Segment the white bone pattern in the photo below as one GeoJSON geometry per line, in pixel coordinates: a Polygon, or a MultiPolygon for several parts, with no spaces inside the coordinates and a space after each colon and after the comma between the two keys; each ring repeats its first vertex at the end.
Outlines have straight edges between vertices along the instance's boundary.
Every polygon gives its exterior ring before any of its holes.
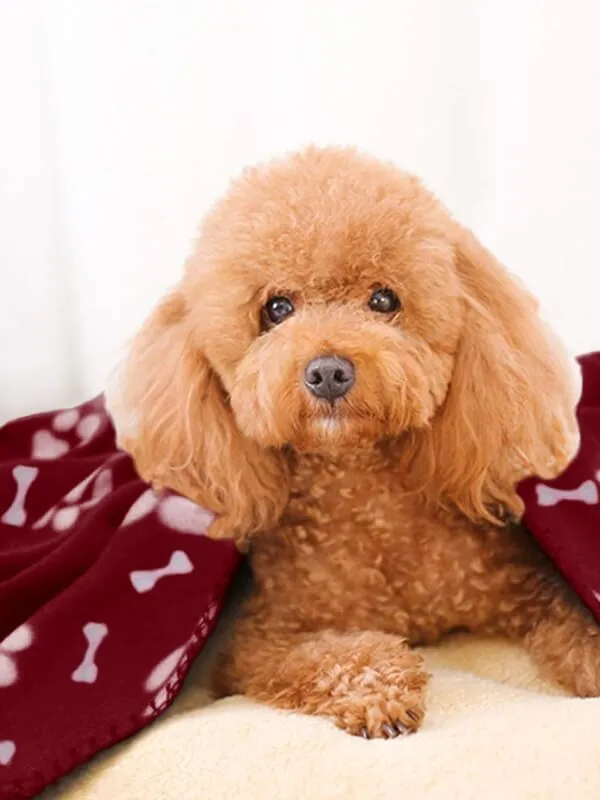
{"type": "Polygon", "coordinates": [[[204,535],[214,518],[213,514],[199,506],[187,498],[176,496],[160,496],[150,488],[139,496],[129,509],[122,522],[122,527],[126,527],[146,517],[156,510],[160,522],[167,527],[178,532],[199,535],[204,535]]]}
{"type": "Polygon", "coordinates": [[[53,429],[59,432],[64,432],[72,429],[78,423],[80,416],[80,411],[76,408],[68,409],[57,413],[53,419],[52,424],[53,429]]]}
{"type": "MultiPolygon", "coordinates": [[[[55,415],[52,422],[52,427],[55,431],[63,433],[72,430],[76,425],[76,432],[81,444],[86,444],[92,439],[101,426],[102,419],[99,413],[90,413],[80,418],[80,412],[77,408],[59,412],[55,415]]],[[[69,443],[65,440],[58,437],[50,430],[43,429],[38,431],[33,435],[31,456],[35,459],[42,460],[52,460],[57,459],[66,454],[70,449],[69,443]]]]}
{"type": "Polygon", "coordinates": [[[11,505],[0,519],[5,524],[18,527],[21,527],[26,523],[27,515],[25,508],[25,501],[29,490],[35,479],[39,473],[39,468],[37,467],[19,465],[13,468],[12,473],[16,483],[16,493],[13,501],[11,505]]]}
{"type": "Polygon", "coordinates": [[[144,688],[148,692],[154,692],[165,684],[176,670],[182,657],[186,649],[186,645],[178,648],[172,652],[159,663],[152,671],[146,680],[144,688]]]}
{"type": "Polygon", "coordinates": [[[11,655],[0,651],[0,688],[12,685],[16,682],[18,675],[16,661],[11,655]]]}
{"type": "Polygon", "coordinates": [[[194,636],[186,644],[173,651],[154,668],[146,680],[144,687],[146,691],[154,693],[151,704],[147,706],[143,713],[144,717],[148,718],[164,710],[168,703],[170,692],[175,689],[180,680],[178,670],[185,657],[187,651],[194,641],[194,636]]]}
{"type": "Polygon", "coordinates": [[[11,763],[16,751],[16,747],[15,743],[11,740],[4,740],[0,742],[0,766],[7,766],[11,763]]]}
{"type": "Polygon", "coordinates": [[[130,525],[148,515],[155,509],[159,502],[159,498],[152,489],[148,489],[139,496],[130,507],[121,524],[123,528],[130,525]]]}
{"type": "Polygon", "coordinates": [[[547,486],[539,483],[536,487],[538,505],[543,506],[553,506],[562,501],[575,501],[584,503],[588,505],[598,504],[599,500],[599,495],[598,488],[593,480],[586,480],[578,488],[570,490],[562,490],[547,486]]]}
{"type": "Polygon", "coordinates": [[[89,484],[94,480],[97,475],[99,470],[94,470],[93,472],[68,492],[64,499],[68,503],[75,503],[80,500],[89,484]]]}
{"type": "Polygon", "coordinates": [[[18,675],[17,665],[15,654],[20,652],[30,647],[33,641],[33,631],[30,625],[26,623],[16,629],[0,643],[0,687],[9,686],[16,682],[18,675]]]}
{"type": "Polygon", "coordinates": [[[167,565],[159,569],[147,570],[137,570],[130,573],[130,581],[135,590],[139,593],[145,593],[152,590],[156,585],[159,580],[167,576],[182,575],[191,573],[194,568],[192,563],[185,551],[177,550],[173,552],[167,565]]]}
{"type": "Polygon", "coordinates": [[[78,668],[72,673],[71,678],[73,682],[92,684],[97,680],[98,674],[98,668],[95,662],[96,654],[103,640],[108,634],[108,627],[105,623],[88,622],[83,628],[83,633],[87,641],[87,648],[82,661],[78,668]]]}
{"type": "Polygon", "coordinates": [[[32,458],[39,460],[52,460],[57,459],[66,454],[69,450],[69,444],[65,441],[56,437],[51,431],[45,430],[40,430],[34,434],[32,442],[32,458]]]}
{"type": "Polygon", "coordinates": [[[92,413],[83,417],[77,426],[76,431],[83,444],[89,442],[97,432],[101,425],[101,418],[99,414],[92,413]]]}
{"type": "Polygon", "coordinates": [[[51,508],[31,526],[35,529],[41,529],[51,522],[53,528],[57,531],[64,531],[73,526],[82,512],[94,507],[112,491],[112,477],[110,470],[98,468],[76,486],[63,498],[67,505],[60,509],[57,505],[51,508]],[[93,480],[91,498],[83,502],[77,502],[93,480]]]}
{"type": "Polygon", "coordinates": [[[215,618],[218,610],[218,603],[211,599],[206,610],[199,620],[195,631],[185,644],[171,653],[154,668],[146,680],[144,687],[146,691],[155,693],[150,704],[144,709],[143,716],[149,718],[155,716],[164,710],[168,704],[171,693],[175,690],[182,679],[178,672],[188,654],[196,649],[198,643],[207,638],[209,627],[209,622],[215,618]]]}
{"type": "Polygon", "coordinates": [[[187,498],[178,496],[169,496],[164,498],[158,507],[158,517],[163,524],[179,532],[197,534],[204,534],[214,518],[212,514],[187,498]]]}

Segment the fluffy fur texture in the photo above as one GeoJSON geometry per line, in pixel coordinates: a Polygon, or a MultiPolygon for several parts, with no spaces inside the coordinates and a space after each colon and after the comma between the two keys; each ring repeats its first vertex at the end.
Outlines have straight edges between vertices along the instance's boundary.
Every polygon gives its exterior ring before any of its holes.
{"type": "Polygon", "coordinates": [[[458,224],[414,176],[353,151],[313,148],[285,160],[246,171],[207,218],[180,284],[155,310],[134,342],[111,406],[122,446],[130,451],[142,476],[158,487],[169,486],[219,513],[210,535],[233,536],[249,552],[255,582],[214,678],[221,694],[241,692],[278,707],[328,716],[350,733],[383,738],[417,729],[423,717],[427,679],[420,657],[410,649],[458,628],[501,634],[524,642],[544,670],[582,697],[600,693],[600,635],[589,614],[570,593],[516,521],[523,510],[514,485],[528,475],[556,476],[576,452],[579,437],[574,413],[579,387],[573,363],[538,316],[536,302],[472,235],[458,224]],[[357,382],[335,406],[314,398],[304,385],[303,370],[311,358],[334,353],[354,362],[357,382]],[[274,294],[290,297],[296,311],[278,326],[265,326],[262,307],[274,294]],[[380,287],[392,288],[403,301],[399,311],[385,315],[369,310],[369,296],[380,287]]]}

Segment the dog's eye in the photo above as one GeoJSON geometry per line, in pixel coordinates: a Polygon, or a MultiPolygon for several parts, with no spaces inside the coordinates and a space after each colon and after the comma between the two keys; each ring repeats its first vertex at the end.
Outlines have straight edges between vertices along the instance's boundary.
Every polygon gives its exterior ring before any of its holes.
{"type": "Polygon", "coordinates": [[[267,320],[270,324],[276,325],[282,322],[288,317],[292,315],[294,311],[294,306],[291,300],[287,297],[278,295],[270,298],[264,307],[264,313],[267,320]]]}
{"type": "Polygon", "coordinates": [[[400,300],[394,291],[388,288],[382,288],[373,292],[368,303],[370,309],[376,312],[390,314],[400,309],[401,305],[400,300]]]}

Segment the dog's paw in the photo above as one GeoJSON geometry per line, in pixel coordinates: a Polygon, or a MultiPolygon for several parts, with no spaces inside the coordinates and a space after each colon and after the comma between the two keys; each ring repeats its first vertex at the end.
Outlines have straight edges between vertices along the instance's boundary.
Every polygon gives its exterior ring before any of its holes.
{"type": "Polygon", "coordinates": [[[343,694],[338,696],[331,711],[336,725],[350,734],[370,739],[380,738],[389,739],[413,733],[421,726],[425,712],[425,692],[428,676],[423,669],[420,657],[413,653],[407,652],[402,654],[401,661],[371,668],[365,668],[362,673],[356,674],[348,683],[343,694]]]}
{"type": "MultiPolygon", "coordinates": [[[[360,728],[359,735],[366,739],[379,738],[389,739],[414,733],[420,726],[423,720],[424,712],[423,698],[419,695],[403,697],[400,701],[378,699],[365,707],[365,724],[360,728]]],[[[356,729],[348,731],[356,735],[356,729]]]]}
{"type": "Polygon", "coordinates": [[[397,693],[395,686],[377,693],[349,697],[334,719],[338,727],[351,734],[369,739],[382,738],[389,739],[413,733],[421,726],[425,711],[423,694],[407,694],[397,693]]]}

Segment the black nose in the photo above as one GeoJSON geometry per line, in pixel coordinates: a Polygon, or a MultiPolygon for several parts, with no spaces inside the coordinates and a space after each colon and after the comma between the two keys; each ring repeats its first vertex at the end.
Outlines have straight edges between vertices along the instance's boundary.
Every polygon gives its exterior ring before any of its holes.
{"type": "Polygon", "coordinates": [[[353,364],[348,360],[339,356],[322,356],[314,359],[306,366],[304,378],[306,386],[314,396],[332,402],[346,395],[355,382],[355,369],[353,364]]]}

